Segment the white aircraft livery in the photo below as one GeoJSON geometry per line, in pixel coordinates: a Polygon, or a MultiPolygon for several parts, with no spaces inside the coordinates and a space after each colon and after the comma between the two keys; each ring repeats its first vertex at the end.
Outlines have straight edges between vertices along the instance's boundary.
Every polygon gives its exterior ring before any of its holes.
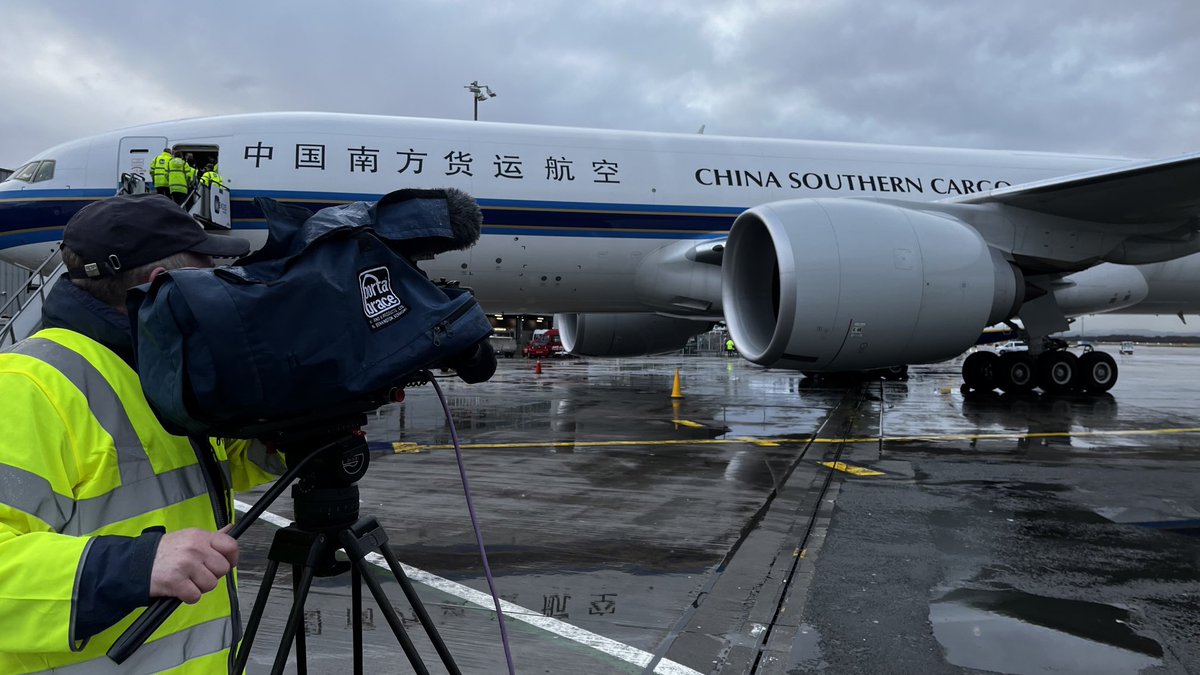
{"type": "Polygon", "coordinates": [[[717,321],[725,321],[741,355],[759,365],[816,373],[879,369],[951,359],[974,345],[987,325],[1020,322],[1029,352],[975,352],[962,365],[965,385],[984,388],[1106,391],[1117,379],[1114,359],[1099,351],[1076,356],[1048,336],[1066,329],[1072,316],[1108,311],[1179,313],[1199,311],[1200,153],[1151,163],[1120,158],[596,130],[540,126],[321,113],[264,113],[183,120],[140,126],[67,143],[38,154],[0,185],[0,257],[31,269],[56,251],[65,221],[87,202],[114,195],[123,174],[149,176],[149,162],[166,147],[216,163],[230,193],[231,229],[261,246],[267,223],[253,200],[263,196],[313,209],[351,201],[372,201],[397,188],[457,187],[475,196],[484,214],[483,235],[475,247],[421,264],[432,277],[461,280],[490,312],[554,314],[567,350],[597,357],[673,351],[717,321]]]}

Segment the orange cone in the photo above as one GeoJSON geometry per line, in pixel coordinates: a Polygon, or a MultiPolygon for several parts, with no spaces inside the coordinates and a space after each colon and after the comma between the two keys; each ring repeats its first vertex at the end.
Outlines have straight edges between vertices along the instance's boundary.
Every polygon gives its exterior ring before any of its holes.
{"type": "Polygon", "coordinates": [[[674,378],[673,387],[671,395],[671,399],[676,399],[683,398],[683,394],[681,392],[679,368],[676,368],[674,378]]]}
{"type": "Polygon", "coordinates": [[[540,359],[537,359],[536,361],[534,370],[535,374],[542,374],[542,365],[540,359]]]}

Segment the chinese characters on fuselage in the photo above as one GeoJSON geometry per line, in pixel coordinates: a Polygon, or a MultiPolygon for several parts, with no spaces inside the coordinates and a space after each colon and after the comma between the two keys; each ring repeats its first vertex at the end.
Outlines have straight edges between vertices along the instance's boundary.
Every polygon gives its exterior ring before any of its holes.
{"type": "MultiPolygon", "coordinates": [[[[327,144],[297,143],[285,146],[280,161],[286,162],[290,153],[294,170],[335,170],[343,166],[348,174],[374,174],[384,171],[393,171],[398,174],[417,175],[439,171],[445,176],[463,175],[472,178],[487,160],[480,162],[470,152],[452,148],[443,154],[440,148],[431,154],[442,161],[430,160],[431,153],[411,147],[391,153],[380,148],[364,146],[331,149],[327,144]]],[[[572,182],[577,180],[577,165],[590,168],[591,183],[620,184],[620,164],[607,158],[574,158],[561,155],[528,160],[545,169],[544,181],[572,182]]],[[[501,179],[524,180],[533,176],[533,171],[527,171],[526,158],[519,154],[494,154],[491,160],[491,177],[501,179]]],[[[252,161],[255,169],[273,166],[276,161],[275,146],[259,141],[253,145],[245,145],[243,159],[252,161]]]]}

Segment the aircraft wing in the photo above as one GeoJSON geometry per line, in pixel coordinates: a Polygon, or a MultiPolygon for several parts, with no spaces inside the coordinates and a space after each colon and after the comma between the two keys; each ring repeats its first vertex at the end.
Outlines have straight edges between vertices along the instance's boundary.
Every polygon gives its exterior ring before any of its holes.
{"type": "Polygon", "coordinates": [[[945,201],[952,203],[976,204],[995,203],[1066,218],[1113,224],[1167,223],[1183,221],[1200,216],[1200,152],[1165,160],[1137,162],[1113,169],[1105,169],[1008,187],[945,201]]]}

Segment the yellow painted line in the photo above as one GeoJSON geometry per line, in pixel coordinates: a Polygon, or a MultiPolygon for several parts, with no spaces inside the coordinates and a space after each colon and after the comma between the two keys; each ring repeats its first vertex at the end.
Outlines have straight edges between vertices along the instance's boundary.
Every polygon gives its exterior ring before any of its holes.
{"type": "MultiPolygon", "coordinates": [[[[726,439],[607,440],[584,441],[543,441],[508,443],[469,443],[459,445],[464,449],[582,448],[593,447],[669,446],[720,445],[740,445],[748,443],[764,447],[812,443],[819,444],[847,444],[893,442],[920,442],[1021,439],[1064,437],[1084,438],[1089,437],[1111,437],[1186,434],[1200,434],[1200,427],[1182,428],[1048,432],[1026,433],[1015,432],[1005,433],[864,437],[840,439],[803,437],[760,439],[745,437],[726,439]]],[[[419,450],[444,450],[455,448],[450,444],[416,445],[419,450]]]]}
{"type": "Polygon", "coordinates": [[[814,443],[845,443],[933,441],[1013,439],[1053,438],[1076,437],[1113,437],[1200,433],[1200,427],[1182,428],[1075,431],[1025,433],[1017,432],[1001,433],[895,436],[843,439],[814,439],[814,443]]]}
{"type": "Polygon", "coordinates": [[[693,421],[676,419],[677,420],[671,420],[674,424],[692,428],[704,428],[706,425],[699,423],[693,421]]]}
{"type": "Polygon", "coordinates": [[[421,452],[420,447],[417,443],[403,442],[394,442],[392,443],[394,454],[411,453],[417,453],[421,452]]]}
{"type": "Polygon", "coordinates": [[[884,473],[856,466],[848,465],[842,462],[818,462],[819,465],[839,471],[862,477],[882,476],[884,473]]]}
{"type": "Polygon", "coordinates": [[[760,447],[778,447],[782,444],[776,440],[758,439],[751,437],[739,437],[737,440],[753,444],[760,447]]]}

